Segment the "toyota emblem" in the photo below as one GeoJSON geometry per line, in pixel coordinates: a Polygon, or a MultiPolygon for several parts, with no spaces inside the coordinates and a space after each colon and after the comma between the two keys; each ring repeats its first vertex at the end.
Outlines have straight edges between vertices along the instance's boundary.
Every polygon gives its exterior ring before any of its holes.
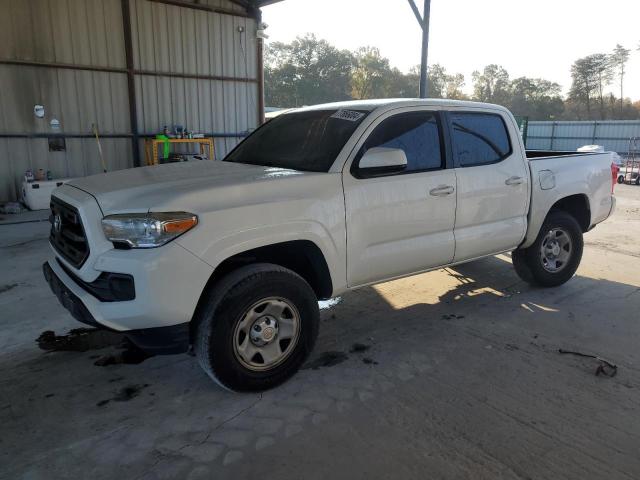
{"type": "Polygon", "coordinates": [[[58,214],[57,213],[54,217],[53,224],[53,228],[56,233],[60,233],[61,232],[62,224],[62,219],[60,215],[58,214]]]}

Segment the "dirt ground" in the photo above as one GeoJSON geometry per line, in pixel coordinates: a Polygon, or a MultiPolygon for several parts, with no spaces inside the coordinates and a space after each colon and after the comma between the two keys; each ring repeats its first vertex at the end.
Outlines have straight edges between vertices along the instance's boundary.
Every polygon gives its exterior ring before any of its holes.
{"type": "Polygon", "coordinates": [[[337,304],[323,310],[320,338],[308,366],[284,386],[260,395],[234,394],[223,391],[209,380],[190,355],[128,359],[118,335],[72,330],[81,327],[64,311],[45,284],[39,267],[48,255],[46,222],[0,226],[0,479],[288,479],[362,478],[469,479],[533,478],[540,479],[639,479],[640,471],[640,187],[617,185],[618,208],[614,216],[587,235],[583,261],[576,277],[562,287],[546,290],[529,288],[515,276],[508,254],[364,289],[343,296],[337,304]],[[558,352],[559,348],[600,355],[619,366],[616,377],[595,375],[599,361],[558,352]]]}

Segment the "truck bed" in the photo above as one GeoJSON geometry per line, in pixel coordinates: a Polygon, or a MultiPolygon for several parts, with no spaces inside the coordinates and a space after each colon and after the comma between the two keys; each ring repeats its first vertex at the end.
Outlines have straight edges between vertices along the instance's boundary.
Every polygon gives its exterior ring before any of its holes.
{"type": "Polygon", "coordinates": [[[526,151],[531,173],[531,206],[528,220],[529,226],[523,246],[528,246],[535,240],[546,214],[559,199],[570,196],[574,196],[589,202],[588,209],[590,213],[589,226],[594,225],[607,218],[613,207],[611,177],[611,153],[556,152],[544,151],[526,151]]]}

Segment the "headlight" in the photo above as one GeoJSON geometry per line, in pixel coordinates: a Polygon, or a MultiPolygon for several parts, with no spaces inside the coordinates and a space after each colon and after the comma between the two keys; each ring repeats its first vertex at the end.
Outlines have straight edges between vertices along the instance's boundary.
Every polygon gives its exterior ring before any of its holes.
{"type": "Polygon", "coordinates": [[[150,212],[137,214],[119,214],[106,216],[102,220],[102,227],[105,235],[109,241],[127,245],[131,248],[151,248],[163,245],[178,237],[192,228],[198,223],[197,215],[185,212],[172,212],[154,213],[150,212]]]}

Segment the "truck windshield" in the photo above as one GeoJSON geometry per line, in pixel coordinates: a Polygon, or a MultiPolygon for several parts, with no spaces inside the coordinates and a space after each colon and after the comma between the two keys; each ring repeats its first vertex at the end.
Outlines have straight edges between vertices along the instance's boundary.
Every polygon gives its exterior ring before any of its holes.
{"type": "Polygon", "coordinates": [[[225,161],[239,163],[277,167],[296,170],[320,172],[327,172],[345,144],[369,112],[365,111],[342,109],[317,110],[287,113],[273,119],[255,131],[226,156],[225,161]]]}

